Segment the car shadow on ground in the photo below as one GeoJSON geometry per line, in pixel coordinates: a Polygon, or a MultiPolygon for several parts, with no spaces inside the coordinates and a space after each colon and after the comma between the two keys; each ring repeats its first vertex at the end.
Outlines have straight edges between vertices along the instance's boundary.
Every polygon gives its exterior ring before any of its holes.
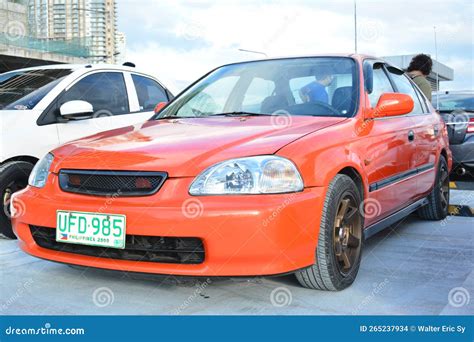
{"type": "MultiPolygon", "coordinates": [[[[245,277],[212,277],[182,276],[151,274],[110,270],[72,265],[68,265],[71,273],[77,274],[77,272],[82,272],[81,276],[93,277],[97,280],[106,282],[115,280],[128,281],[132,282],[136,285],[150,286],[163,288],[184,287],[198,287],[204,284],[211,287],[239,283],[260,283],[264,280],[269,280],[282,286],[295,287],[301,287],[294,274],[245,277]]],[[[420,219],[415,215],[411,215],[373,236],[364,242],[364,250],[367,252],[372,250],[386,239],[390,239],[390,235],[396,230],[400,232],[404,231],[406,223],[415,221],[420,219]]],[[[364,253],[363,258],[367,257],[368,253],[364,253]]]]}

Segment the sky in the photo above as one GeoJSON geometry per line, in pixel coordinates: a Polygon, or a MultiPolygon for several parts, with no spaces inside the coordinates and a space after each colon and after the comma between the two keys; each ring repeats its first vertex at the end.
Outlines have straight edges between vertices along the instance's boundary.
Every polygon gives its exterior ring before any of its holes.
{"type": "MultiPolygon", "coordinates": [[[[126,60],[135,63],[139,69],[152,73],[176,93],[187,85],[215,67],[232,62],[261,58],[265,55],[238,51],[244,49],[262,52],[269,56],[307,55],[325,53],[354,53],[354,0],[261,1],[227,1],[117,0],[118,14],[118,29],[126,34],[127,40],[126,60]]],[[[357,0],[358,52],[378,56],[384,56],[425,53],[435,57],[434,25],[436,26],[438,51],[438,61],[454,69],[454,81],[441,83],[441,89],[450,90],[474,89],[474,2],[470,0],[433,0],[369,1],[357,0]]]]}

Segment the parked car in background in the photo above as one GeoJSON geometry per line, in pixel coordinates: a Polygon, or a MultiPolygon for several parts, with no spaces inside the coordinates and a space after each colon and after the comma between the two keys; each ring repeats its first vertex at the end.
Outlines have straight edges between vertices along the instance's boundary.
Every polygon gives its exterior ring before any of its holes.
{"type": "Polygon", "coordinates": [[[439,109],[440,113],[447,125],[450,143],[450,147],[453,155],[453,172],[460,176],[467,175],[474,176],[474,91],[442,91],[433,94],[433,102],[439,109]]]}
{"type": "Polygon", "coordinates": [[[12,219],[22,249],[33,256],[64,263],[117,270],[192,276],[255,276],[294,273],[301,284],[307,288],[337,291],[352,285],[358,271],[365,239],[417,210],[422,219],[442,220],[448,212],[451,157],[445,124],[428,101],[401,70],[373,57],[350,54],[272,59],[226,65],[214,70],[190,86],[148,122],[103,133],[66,144],[52,151],[35,166],[27,188],[14,194],[11,205],[25,209],[12,219]]]}
{"type": "Polygon", "coordinates": [[[0,74],[0,198],[2,202],[0,213],[0,233],[11,238],[15,237],[11,229],[9,206],[11,194],[27,185],[28,177],[35,163],[53,148],[66,142],[103,131],[146,121],[154,114],[154,109],[157,103],[170,101],[172,95],[156,78],[140,72],[132,67],[109,65],[72,65],[62,64],[56,65],[28,68],[0,74]]]}

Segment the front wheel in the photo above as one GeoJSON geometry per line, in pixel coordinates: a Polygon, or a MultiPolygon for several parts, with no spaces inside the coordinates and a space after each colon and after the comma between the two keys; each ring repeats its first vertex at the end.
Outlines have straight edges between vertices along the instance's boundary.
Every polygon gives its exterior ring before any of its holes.
{"type": "Polygon", "coordinates": [[[339,291],[351,285],[355,279],[360,265],[363,243],[363,217],[361,211],[362,196],[358,188],[352,179],[345,175],[337,175],[329,185],[325,200],[321,221],[315,264],[307,268],[296,272],[296,276],[301,285],[308,288],[322,290],[339,291]]]}
{"type": "Polygon", "coordinates": [[[2,209],[0,212],[0,233],[11,239],[15,239],[16,237],[13,232],[11,222],[11,216],[10,207],[11,195],[15,192],[20,190],[26,187],[28,183],[28,178],[33,168],[33,164],[22,161],[12,161],[0,166],[0,193],[2,201],[2,209]]]}
{"type": "Polygon", "coordinates": [[[441,155],[440,158],[434,186],[432,191],[428,197],[428,204],[419,209],[418,213],[421,218],[427,220],[440,220],[444,219],[448,215],[449,201],[450,190],[449,185],[449,174],[448,167],[446,159],[441,155]]]}

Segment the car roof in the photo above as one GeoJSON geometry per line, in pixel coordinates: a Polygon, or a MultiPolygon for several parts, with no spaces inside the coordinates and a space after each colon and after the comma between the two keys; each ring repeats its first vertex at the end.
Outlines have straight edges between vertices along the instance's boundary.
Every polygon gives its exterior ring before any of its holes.
{"type": "Polygon", "coordinates": [[[47,65],[37,66],[19,69],[9,71],[9,72],[13,71],[17,72],[18,71],[31,71],[35,70],[56,69],[70,69],[74,71],[83,69],[87,71],[100,69],[101,70],[115,70],[130,71],[134,71],[140,73],[140,71],[134,68],[120,65],[106,64],[51,64],[47,65]]]}
{"type": "Polygon", "coordinates": [[[455,95],[474,95],[474,90],[445,90],[441,91],[435,91],[431,94],[448,95],[450,94],[455,95]]]}
{"type": "Polygon", "coordinates": [[[373,56],[364,54],[348,53],[326,53],[322,54],[318,54],[296,55],[291,55],[279,56],[263,58],[254,59],[239,61],[240,62],[227,63],[219,66],[216,68],[233,65],[262,61],[268,61],[286,59],[306,58],[319,57],[341,57],[352,58],[357,60],[362,61],[366,59],[372,59],[383,62],[397,69],[403,70],[384,60],[380,58],[373,56]]]}

